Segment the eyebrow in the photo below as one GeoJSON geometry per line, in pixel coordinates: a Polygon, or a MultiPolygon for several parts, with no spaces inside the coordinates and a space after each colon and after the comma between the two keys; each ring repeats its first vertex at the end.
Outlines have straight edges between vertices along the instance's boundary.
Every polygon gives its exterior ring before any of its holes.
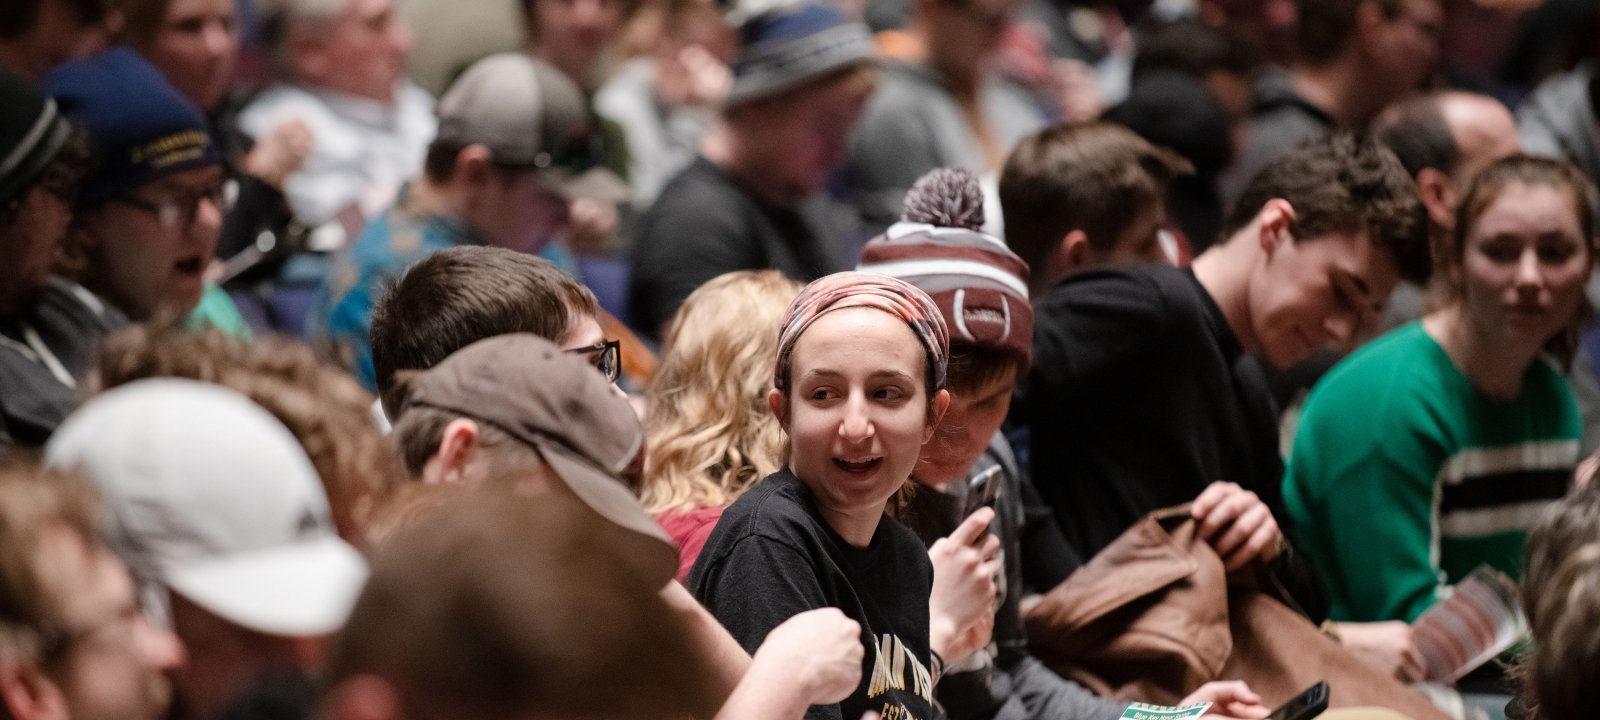
{"type": "MultiPolygon", "coordinates": [[[[869,379],[875,379],[890,378],[914,381],[914,377],[904,371],[883,369],[875,371],[869,375],[869,379]]],[[[827,368],[818,368],[807,371],[800,377],[805,378],[822,377],[829,378],[840,377],[844,375],[843,371],[827,368]]]]}

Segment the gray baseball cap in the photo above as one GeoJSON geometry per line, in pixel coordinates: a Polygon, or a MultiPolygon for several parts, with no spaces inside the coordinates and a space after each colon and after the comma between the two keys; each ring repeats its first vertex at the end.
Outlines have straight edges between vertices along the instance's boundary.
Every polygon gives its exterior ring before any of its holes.
{"type": "Polygon", "coordinates": [[[478,341],[456,352],[432,368],[408,377],[402,383],[397,420],[413,407],[431,407],[490,424],[536,450],[574,494],[601,517],[630,533],[637,547],[631,552],[641,565],[641,571],[666,583],[677,569],[677,548],[648,514],[619,477],[634,461],[644,446],[644,434],[633,409],[594,367],[545,339],[531,334],[509,334],[478,341]]]}
{"type": "Polygon", "coordinates": [[[597,135],[583,94],[576,84],[554,67],[518,51],[490,56],[470,66],[443,95],[437,106],[439,122],[436,140],[462,145],[483,144],[489,148],[497,163],[538,170],[542,183],[551,191],[569,198],[586,198],[619,202],[629,197],[628,187],[616,174],[599,164],[602,159],[593,140],[597,135]]]}

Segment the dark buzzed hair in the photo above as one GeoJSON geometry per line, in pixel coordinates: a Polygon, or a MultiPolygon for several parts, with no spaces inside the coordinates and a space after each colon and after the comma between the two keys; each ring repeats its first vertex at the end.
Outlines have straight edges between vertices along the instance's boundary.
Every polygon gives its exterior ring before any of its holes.
{"type": "Polygon", "coordinates": [[[1293,207],[1295,216],[1288,229],[1297,243],[1329,235],[1366,232],[1373,245],[1392,259],[1404,279],[1422,283],[1431,272],[1427,219],[1413,180],[1393,153],[1368,136],[1340,131],[1301,146],[1269,164],[1250,181],[1224,226],[1224,239],[1250,224],[1270,199],[1283,199],[1293,207]]]}
{"type": "Polygon", "coordinates": [[[592,291],[542,258],[502,248],[462,245],[431,255],[410,268],[390,289],[374,310],[371,331],[372,354],[377,386],[386,410],[392,413],[391,397],[397,371],[429,369],[456,351],[479,340],[514,333],[531,333],[557,343],[571,328],[576,317],[599,314],[598,303],[592,291]]]}

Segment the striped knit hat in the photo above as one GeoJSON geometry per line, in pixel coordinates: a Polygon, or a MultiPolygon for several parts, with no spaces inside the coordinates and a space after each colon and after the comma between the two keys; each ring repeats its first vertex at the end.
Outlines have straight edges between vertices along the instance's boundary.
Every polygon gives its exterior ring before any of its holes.
{"type": "Polygon", "coordinates": [[[1005,351],[1026,365],[1031,362],[1034,317],[1027,290],[1028,265],[996,238],[972,228],[983,225],[982,196],[969,172],[942,168],[921,179],[906,198],[906,221],[899,222],[865,245],[857,270],[900,278],[930,295],[947,323],[952,346],[964,344],[1005,351]],[[977,205],[968,213],[961,195],[975,196],[977,205]],[[950,202],[939,202],[941,196],[955,198],[950,202]],[[910,220],[933,220],[939,225],[910,220]],[[960,224],[966,227],[949,227],[945,224],[960,224]]]}
{"type": "Polygon", "coordinates": [[[69,133],[69,126],[54,102],[21,77],[0,69],[0,205],[9,201],[40,174],[65,143],[69,133]]]}
{"type": "Polygon", "coordinates": [[[853,21],[829,6],[810,0],[801,0],[760,13],[744,22],[739,29],[740,47],[732,63],[733,83],[723,106],[728,108],[789,91],[848,67],[872,62],[874,49],[869,31],[863,24],[853,21]]]}

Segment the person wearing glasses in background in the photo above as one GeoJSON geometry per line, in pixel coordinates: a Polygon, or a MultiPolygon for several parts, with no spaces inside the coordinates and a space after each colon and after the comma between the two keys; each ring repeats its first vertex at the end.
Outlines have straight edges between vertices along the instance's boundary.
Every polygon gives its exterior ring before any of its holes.
{"type": "MultiPolygon", "coordinates": [[[[439,133],[428,150],[423,173],[407,186],[394,206],[368,224],[355,242],[340,251],[311,319],[310,338],[358,376],[369,389],[384,390],[384,371],[374,367],[374,309],[381,288],[423,258],[452,247],[486,245],[529,254],[539,252],[569,226],[571,202],[579,198],[619,200],[627,196],[626,186],[613,174],[589,161],[590,123],[581,91],[557,70],[518,52],[486,57],[466,71],[439,102],[439,133]]],[[[597,346],[604,338],[591,308],[581,343],[569,344],[536,329],[508,330],[534,333],[558,341],[564,348],[597,346]]],[[[432,309],[408,317],[407,323],[437,312],[432,309]]]]}
{"type": "Polygon", "coordinates": [[[406,373],[430,369],[457,351],[480,340],[515,333],[533,334],[555,343],[561,350],[580,355],[615,386],[620,369],[620,342],[606,337],[597,318],[601,310],[592,291],[544,258],[503,248],[464,244],[436,252],[407,269],[374,306],[371,317],[371,356],[380,403],[375,413],[384,428],[397,411],[396,390],[406,373]]]}
{"type": "Polygon", "coordinates": [[[128,49],[118,49],[66,64],[46,76],[45,87],[67,116],[85,130],[95,162],[77,197],[58,268],[134,321],[161,324],[181,323],[196,329],[211,326],[230,334],[248,336],[248,327],[227,295],[203,276],[215,253],[225,205],[222,160],[200,110],[173,88],[153,66],[128,49]]]}

